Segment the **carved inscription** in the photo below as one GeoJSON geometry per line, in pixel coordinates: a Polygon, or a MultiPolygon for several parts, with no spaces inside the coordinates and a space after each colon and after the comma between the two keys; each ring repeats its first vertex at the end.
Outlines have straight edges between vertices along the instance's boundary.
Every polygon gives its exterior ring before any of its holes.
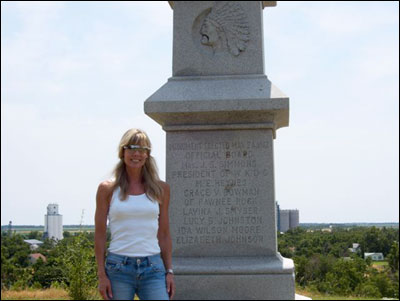
{"type": "Polygon", "coordinates": [[[261,156],[270,148],[268,142],[239,139],[214,143],[210,142],[187,142],[168,145],[168,151],[172,151],[176,158],[180,158],[179,163],[170,167],[169,175],[172,181],[179,184],[176,189],[182,203],[178,210],[182,220],[175,230],[174,245],[179,246],[197,244],[220,244],[233,243],[262,245],[266,239],[263,234],[262,228],[265,223],[265,212],[261,211],[261,204],[263,189],[261,185],[270,172],[261,156]]]}

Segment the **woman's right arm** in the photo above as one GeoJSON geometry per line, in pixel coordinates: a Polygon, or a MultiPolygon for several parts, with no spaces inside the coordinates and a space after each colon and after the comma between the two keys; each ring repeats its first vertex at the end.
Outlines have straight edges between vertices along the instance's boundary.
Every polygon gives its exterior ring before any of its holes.
{"type": "Polygon", "coordinates": [[[95,227],[95,256],[96,256],[98,272],[97,272],[99,280],[99,290],[102,296],[106,300],[112,296],[111,289],[111,285],[109,281],[105,272],[105,268],[104,264],[105,260],[106,239],[107,223],[107,218],[111,196],[112,191],[111,182],[105,181],[100,184],[97,191],[96,200],[95,227]]]}

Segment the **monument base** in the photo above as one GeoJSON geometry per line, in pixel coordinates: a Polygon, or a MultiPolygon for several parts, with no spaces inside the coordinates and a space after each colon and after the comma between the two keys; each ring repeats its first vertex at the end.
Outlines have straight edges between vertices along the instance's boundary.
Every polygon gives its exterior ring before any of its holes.
{"type": "Polygon", "coordinates": [[[250,299],[269,300],[295,300],[294,264],[291,259],[283,258],[278,252],[277,256],[259,257],[184,257],[174,258],[176,293],[174,299],[179,300],[246,300],[250,299]]]}
{"type": "Polygon", "coordinates": [[[173,77],[145,102],[145,113],[161,124],[166,132],[166,181],[171,185],[170,211],[170,227],[173,240],[173,261],[176,283],[176,300],[245,300],[249,299],[272,300],[295,300],[294,267],[292,260],[282,258],[277,251],[276,202],[274,188],[274,174],[273,143],[277,129],[289,125],[289,99],[262,74],[224,76],[197,76],[173,77]]]}

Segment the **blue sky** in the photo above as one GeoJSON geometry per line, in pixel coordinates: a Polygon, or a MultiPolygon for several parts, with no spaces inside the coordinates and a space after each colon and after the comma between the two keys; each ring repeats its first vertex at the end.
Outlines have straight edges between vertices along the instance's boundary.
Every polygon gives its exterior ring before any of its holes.
{"type": "MultiPolygon", "coordinates": [[[[123,133],[132,126],[144,129],[150,135],[161,178],[165,179],[165,134],[159,125],[143,113],[143,102],[172,76],[172,10],[167,2],[7,2],[1,1],[1,223],[43,225],[47,204],[57,202],[65,224],[78,224],[84,209],[84,224],[93,224],[97,186],[102,180],[110,178],[110,173],[117,161],[117,145],[123,133]]],[[[290,98],[290,127],[279,129],[274,144],[276,198],[283,209],[300,209],[300,222],[399,222],[399,131],[399,2],[278,2],[278,6],[263,10],[265,71],[270,80],[290,98]]]]}

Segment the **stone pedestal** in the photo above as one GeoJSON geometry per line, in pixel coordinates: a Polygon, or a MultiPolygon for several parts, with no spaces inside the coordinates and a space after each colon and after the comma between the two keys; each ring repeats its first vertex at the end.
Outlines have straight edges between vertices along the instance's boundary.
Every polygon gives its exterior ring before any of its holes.
{"type": "Polygon", "coordinates": [[[144,103],[145,113],[161,125],[166,132],[167,141],[166,160],[167,182],[171,185],[170,222],[173,245],[173,260],[177,288],[176,299],[294,299],[294,261],[282,257],[277,251],[276,220],[274,186],[273,141],[277,129],[288,125],[289,99],[272,84],[264,74],[262,46],[262,3],[255,1],[214,2],[208,1],[194,2],[174,2],[174,76],[144,103]],[[204,29],[206,22],[217,26],[228,23],[225,19],[238,19],[236,26],[242,33],[242,43],[228,45],[227,39],[229,28],[225,25],[217,31],[220,40],[210,45],[213,33],[204,29]]]}

